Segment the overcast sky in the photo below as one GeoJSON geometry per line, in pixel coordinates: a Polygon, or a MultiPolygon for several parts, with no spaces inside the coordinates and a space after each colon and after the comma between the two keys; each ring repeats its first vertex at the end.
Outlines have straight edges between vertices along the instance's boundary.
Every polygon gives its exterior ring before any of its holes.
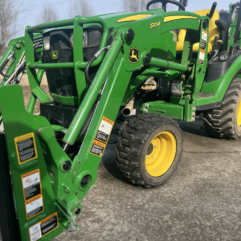
{"type": "MultiPolygon", "coordinates": [[[[23,29],[20,34],[20,37],[24,35],[25,26],[29,25],[31,26],[36,25],[37,20],[39,17],[42,7],[45,3],[51,5],[52,8],[55,9],[61,19],[67,19],[68,10],[69,6],[73,0],[41,0],[37,1],[29,0],[24,0],[24,7],[30,4],[30,11],[24,15],[23,25],[23,29]]],[[[85,0],[92,4],[95,14],[95,15],[108,13],[121,12],[123,8],[122,7],[122,0],[85,0]]],[[[188,5],[185,11],[191,11],[191,12],[202,9],[211,8],[212,1],[208,0],[188,0],[188,5]]],[[[216,9],[220,10],[223,9],[228,10],[228,6],[233,0],[216,0],[218,4],[216,9]]],[[[236,0],[232,2],[234,3],[238,1],[236,0]]]]}

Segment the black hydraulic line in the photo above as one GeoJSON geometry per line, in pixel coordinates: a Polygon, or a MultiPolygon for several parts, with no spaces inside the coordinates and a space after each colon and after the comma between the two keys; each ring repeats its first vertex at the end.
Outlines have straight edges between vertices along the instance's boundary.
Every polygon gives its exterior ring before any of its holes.
{"type": "Polygon", "coordinates": [[[117,140],[109,140],[108,143],[111,144],[116,144],[117,142],[117,140]]]}
{"type": "MultiPolygon", "coordinates": [[[[6,58],[0,66],[0,73],[2,76],[7,78],[11,76],[13,74],[8,75],[3,73],[2,70],[3,72],[3,66],[5,66],[5,65],[9,60],[9,58],[7,58],[7,60],[6,58]]],[[[10,65],[9,69],[11,67],[10,65]]]]}
{"type": "MultiPolygon", "coordinates": [[[[85,125],[82,129],[80,133],[79,132],[79,136],[83,135],[87,130],[89,126],[95,111],[96,107],[98,103],[99,99],[97,99],[92,108],[88,118],[85,125]]],[[[66,153],[70,147],[71,146],[67,143],[64,143],[62,147],[62,148],[66,153]]]]}
{"type": "Polygon", "coordinates": [[[91,64],[98,58],[94,55],[88,63],[85,69],[85,76],[86,80],[87,90],[89,88],[92,82],[92,80],[91,80],[89,75],[89,71],[91,64]]]}
{"type": "Polygon", "coordinates": [[[84,126],[79,134],[79,136],[83,135],[87,130],[89,126],[95,111],[96,107],[98,103],[98,100],[96,100],[96,101],[92,108],[89,116],[86,122],[85,126],[84,126]]]}
{"type": "Polygon", "coordinates": [[[238,42],[240,33],[241,16],[241,0],[240,0],[239,7],[238,16],[236,28],[235,33],[234,40],[234,44],[236,44],[238,42]]]}
{"type": "Polygon", "coordinates": [[[102,52],[103,51],[110,48],[110,46],[111,45],[107,46],[96,52],[96,53],[91,59],[88,63],[85,69],[85,72],[86,84],[88,90],[90,86],[92,82],[92,80],[90,78],[89,74],[89,70],[92,63],[99,57],[102,52]]]}

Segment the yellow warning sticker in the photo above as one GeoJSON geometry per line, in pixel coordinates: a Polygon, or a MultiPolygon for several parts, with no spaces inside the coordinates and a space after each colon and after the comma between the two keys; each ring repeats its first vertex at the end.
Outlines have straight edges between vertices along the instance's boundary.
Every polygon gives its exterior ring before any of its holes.
{"type": "Polygon", "coordinates": [[[40,174],[40,170],[38,169],[35,170],[22,175],[21,177],[23,190],[24,197],[25,201],[26,201],[40,194],[42,194],[42,190],[40,174]]]}
{"type": "Polygon", "coordinates": [[[139,20],[152,16],[153,15],[147,14],[137,14],[139,15],[134,15],[123,18],[118,20],[117,23],[125,22],[129,22],[139,20]]]}
{"type": "Polygon", "coordinates": [[[106,144],[103,143],[96,140],[94,140],[91,148],[89,153],[99,157],[102,157],[105,149],[106,148],[106,144]]]}
{"type": "Polygon", "coordinates": [[[207,30],[206,32],[203,28],[202,33],[202,37],[201,48],[202,50],[206,50],[207,42],[207,30]]]}
{"type": "Polygon", "coordinates": [[[45,236],[45,235],[59,227],[58,219],[58,215],[57,212],[53,214],[39,222],[29,228],[29,233],[30,241],[36,241],[45,236]]]}
{"type": "Polygon", "coordinates": [[[17,153],[18,159],[18,161],[20,165],[22,164],[30,161],[37,158],[38,157],[37,152],[35,138],[33,131],[32,133],[31,133],[14,138],[15,145],[17,153]]]}
{"type": "Polygon", "coordinates": [[[114,122],[107,118],[103,116],[99,126],[98,130],[96,134],[95,139],[102,142],[107,143],[113,127],[114,123],[114,122]]]}
{"type": "Polygon", "coordinates": [[[37,196],[28,200],[29,201],[25,201],[26,214],[27,220],[28,220],[43,212],[44,212],[43,198],[41,194],[37,196]]]}
{"type": "Polygon", "coordinates": [[[205,56],[205,50],[201,49],[200,50],[199,58],[199,62],[202,66],[204,64],[205,56]]]}

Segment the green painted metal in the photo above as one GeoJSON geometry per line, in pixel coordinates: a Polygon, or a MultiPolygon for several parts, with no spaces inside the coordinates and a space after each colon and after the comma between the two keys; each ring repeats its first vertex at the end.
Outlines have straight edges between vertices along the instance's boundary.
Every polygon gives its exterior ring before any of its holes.
{"type": "Polygon", "coordinates": [[[63,68],[74,68],[74,63],[60,63],[48,64],[44,64],[37,62],[39,63],[33,64],[28,64],[28,68],[31,69],[45,69],[43,70],[48,69],[63,68]]]}
{"type": "Polygon", "coordinates": [[[151,59],[150,63],[146,64],[146,65],[155,67],[164,68],[168,68],[174,70],[178,70],[182,72],[183,72],[187,71],[188,67],[185,65],[169,62],[164,60],[155,58],[151,58],[151,59]]]}
{"type": "Polygon", "coordinates": [[[84,123],[87,118],[102,87],[108,75],[109,71],[110,71],[117,56],[123,43],[121,39],[120,40],[121,32],[118,32],[112,44],[106,55],[108,57],[104,59],[104,60],[94,79],[79,108],[65,136],[64,137],[63,141],[69,144],[73,145],[84,123]]]}
{"type": "MultiPolygon", "coordinates": [[[[7,50],[0,61],[0,64],[2,64],[9,56],[12,50],[15,54],[14,57],[10,62],[9,66],[6,72],[7,75],[9,75],[13,73],[16,68],[16,66],[20,59],[23,53],[25,48],[24,47],[23,43],[21,42],[23,38],[21,38],[14,40],[10,41],[9,46],[7,50]],[[21,46],[18,48],[16,48],[16,44],[18,44],[21,46]]],[[[9,78],[4,77],[1,83],[0,82],[0,86],[4,85],[8,79],[9,78]]],[[[3,68],[5,67],[7,63],[3,66],[3,68]]]]}
{"type": "Polygon", "coordinates": [[[147,102],[142,104],[142,106],[141,111],[145,113],[155,113],[159,114],[175,119],[180,120],[184,120],[183,113],[184,115],[184,107],[179,105],[169,103],[162,101],[155,101],[153,102],[147,102]]]}
{"type": "Polygon", "coordinates": [[[225,74],[225,75],[218,79],[214,81],[207,83],[208,82],[204,82],[201,90],[202,93],[215,93],[215,97],[210,98],[198,99],[197,101],[198,105],[202,105],[211,103],[216,102],[222,101],[223,98],[230,84],[233,79],[238,73],[241,68],[240,66],[241,56],[239,56],[234,62],[225,74]]]}
{"type": "MultiPolygon", "coordinates": [[[[30,99],[28,105],[27,111],[30,113],[34,113],[33,112],[36,102],[37,96],[32,93],[30,97],[30,99]]],[[[37,79],[39,83],[40,84],[41,84],[42,78],[45,71],[42,69],[40,69],[37,73],[37,79]]]]}
{"type": "Polygon", "coordinates": [[[79,102],[79,98],[75,97],[69,97],[61,96],[51,93],[51,95],[53,99],[54,100],[58,103],[66,105],[75,106],[77,106],[79,102]]]}
{"type": "MultiPolygon", "coordinates": [[[[157,113],[172,118],[189,122],[194,121],[196,106],[214,103],[222,100],[225,93],[232,80],[240,69],[241,57],[238,57],[223,77],[207,84],[204,80],[210,57],[207,52],[208,48],[207,42],[204,64],[199,63],[201,43],[198,50],[197,59],[193,61],[192,50],[192,37],[186,36],[181,57],[176,53],[177,37],[173,31],[177,29],[186,29],[196,31],[200,44],[202,40],[202,31],[204,27],[204,21],[209,21],[208,17],[182,11],[175,11],[167,13],[160,9],[136,13],[117,13],[84,18],[77,16],[72,19],[26,27],[25,34],[25,44],[15,56],[20,56],[21,52],[25,49],[27,72],[32,93],[27,111],[25,111],[21,89],[19,86],[0,86],[0,103],[7,141],[10,165],[13,177],[13,182],[22,240],[29,240],[28,231],[29,227],[57,211],[59,216],[59,228],[51,232],[40,240],[50,240],[63,231],[63,227],[72,232],[78,228],[75,222],[78,215],[75,211],[82,209],[81,204],[82,200],[96,180],[98,167],[102,156],[94,155],[90,152],[103,116],[114,123],[121,106],[125,105],[138,90],[148,77],[156,77],[166,81],[175,80],[180,82],[180,97],[172,96],[165,101],[158,99],[154,100],[142,99],[136,101],[143,106],[140,110],[143,114],[148,113],[157,113]],[[41,80],[45,70],[55,68],[74,68],[78,97],[59,96],[52,93],[53,100],[59,105],[78,106],[78,110],[69,128],[58,125],[51,125],[44,117],[32,115],[37,98],[44,103],[53,101],[40,87],[41,80]],[[51,29],[62,29],[67,27],[73,29],[73,36],[74,42],[73,51],[74,57],[72,63],[45,64],[41,61],[35,62],[34,56],[33,43],[35,36],[42,36],[43,31],[52,31],[51,29]],[[91,26],[100,26],[103,30],[103,35],[99,49],[106,46],[110,28],[114,28],[112,33],[113,41],[107,53],[103,52],[91,65],[100,67],[89,89],[87,91],[84,71],[88,63],[83,60],[83,29],[91,26]],[[21,174],[40,168],[42,182],[44,189],[43,196],[45,211],[27,221],[21,181],[21,174]],[[38,154],[37,158],[21,165],[18,162],[14,138],[33,132],[35,137],[38,154]],[[64,132],[63,142],[74,146],[77,141],[81,142],[81,148],[72,161],[56,139],[55,132],[64,132]],[[81,130],[85,124],[96,100],[97,104],[90,123],[85,133],[79,136],[81,130]],[[152,15],[137,21],[120,21],[127,17],[143,14],[152,15]],[[130,48],[136,48],[139,54],[137,61],[133,63],[130,59],[130,48]],[[198,99],[198,92],[216,94],[212,97],[198,99]],[[131,42],[127,37],[127,32],[131,28],[136,35],[131,42]],[[181,16],[186,18],[167,21],[169,16],[181,16]],[[63,169],[67,161],[71,161],[71,166],[69,170],[63,169]],[[145,63],[146,53],[151,55],[150,63],[145,63]],[[88,177],[87,181],[83,184],[83,180],[88,177]]],[[[18,40],[10,42],[10,48],[1,61],[5,59],[18,40]]],[[[236,19],[232,24],[231,31],[235,28],[236,19]]],[[[209,38],[209,30],[207,26],[206,30],[209,38]]],[[[12,67],[9,71],[14,71],[15,67],[12,67]]],[[[229,46],[233,44],[231,38],[229,46]]],[[[104,148],[107,143],[102,143],[104,148]]],[[[40,54],[43,49],[39,49],[40,54]]]]}
{"type": "MultiPolygon", "coordinates": [[[[8,151],[8,156],[11,169],[14,193],[21,235],[22,240],[29,240],[28,228],[42,220],[48,216],[58,211],[57,207],[55,204],[56,201],[48,173],[47,166],[48,161],[46,161],[43,154],[40,140],[37,131],[39,127],[49,125],[48,121],[45,118],[27,113],[24,107],[24,103],[22,90],[20,86],[16,85],[12,86],[6,86],[0,87],[0,99],[1,111],[2,111],[8,151]],[[40,168],[40,173],[42,188],[44,212],[28,220],[27,221],[21,175],[22,175],[40,168]],[[38,158],[26,163],[19,165],[14,141],[14,137],[18,137],[33,132],[34,134],[36,143],[38,158]]],[[[50,240],[54,237],[63,232],[63,227],[61,226],[40,240],[50,240]]],[[[58,222],[61,222],[60,218],[58,222]]]]}

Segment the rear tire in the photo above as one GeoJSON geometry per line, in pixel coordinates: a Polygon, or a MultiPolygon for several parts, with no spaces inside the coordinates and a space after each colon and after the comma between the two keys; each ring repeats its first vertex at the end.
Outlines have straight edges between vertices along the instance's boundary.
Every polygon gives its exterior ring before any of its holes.
{"type": "Polygon", "coordinates": [[[140,185],[147,188],[162,184],[170,178],[176,169],[181,158],[183,144],[181,131],[176,122],[167,117],[156,114],[147,114],[143,115],[139,115],[134,118],[127,121],[125,123],[120,129],[116,151],[117,157],[116,162],[120,170],[126,179],[127,179],[135,185],[140,185]]]}
{"type": "Polygon", "coordinates": [[[232,139],[237,140],[241,135],[241,79],[235,78],[232,82],[227,91],[224,97],[221,107],[216,108],[211,110],[205,111],[203,117],[205,129],[208,134],[214,137],[228,139],[232,139]]]}

